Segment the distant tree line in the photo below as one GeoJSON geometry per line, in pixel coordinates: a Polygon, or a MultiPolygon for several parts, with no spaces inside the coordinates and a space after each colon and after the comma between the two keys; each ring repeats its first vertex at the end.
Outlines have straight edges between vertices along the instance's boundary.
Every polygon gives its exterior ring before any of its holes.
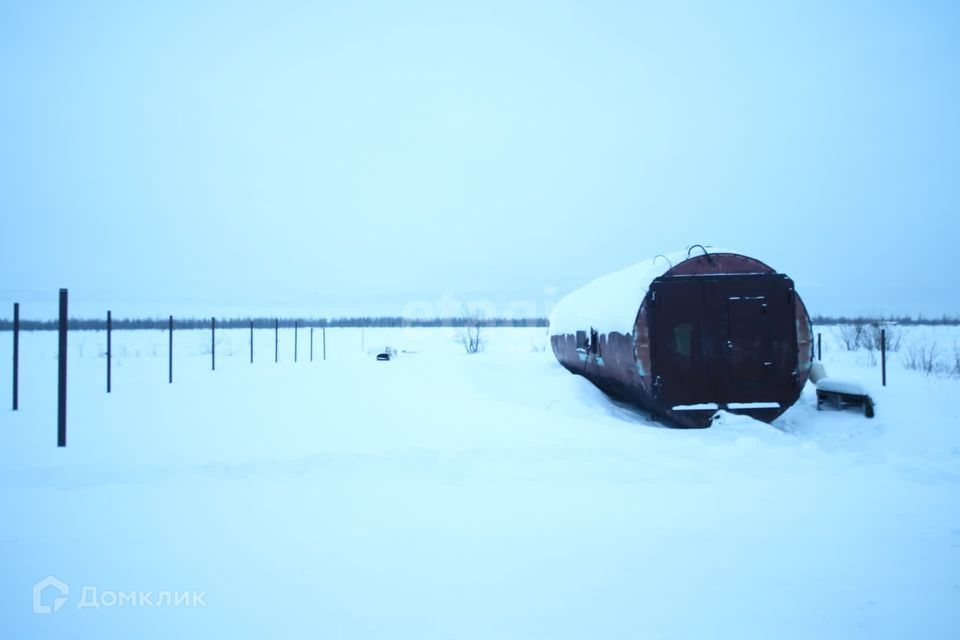
{"type": "Polygon", "coordinates": [[[938,326],[953,326],[960,325],[960,316],[954,316],[944,315],[938,318],[927,318],[921,315],[915,317],[909,316],[889,316],[881,317],[859,316],[828,316],[816,315],[811,318],[814,325],[851,325],[862,326],[886,324],[938,326]]]}
{"type": "MultiPolygon", "coordinates": [[[[377,317],[317,318],[217,318],[217,328],[228,329],[249,328],[251,321],[256,329],[274,328],[278,320],[280,328],[291,328],[297,325],[302,328],[316,327],[345,328],[465,327],[470,326],[495,327],[548,327],[547,318],[478,318],[469,316],[438,318],[414,319],[397,316],[377,317]]],[[[168,318],[142,318],[126,319],[114,318],[112,322],[114,330],[162,330],[168,328],[168,318]]],[[[70,330],[91,331],[106,330],[106,319],[92,319],[70,318],[67,325],[70,330]]],[[[23,320],[19,323],[22,331],[35,331],[58,330],[58,320],[23,320]]],[[[174,317],[175,330],[210,328],[210,318],[180,318],[174,317]]],[[[11,319],[0,319],[0,331],[11,331],[13,323],[11,319]]]]}
{"type": "MultiPolygon", "coordinates": [[[[296,324],[304,328],[314,327],[349,328],[460,327],[549,327],[547,318],[478,318],[472,315],[436,318],[406,318],[398,316],[381,316],[326,318],[279,318],[279,327],[292,328],[296,324]]],[[[902,325],[953,326],[960,325],[960,316],[945,315],[935,318],[904,316],[871,317],[867,316],[831,316],[816,315],[811,318],[815,325],[864,325],[895,324],[902,325]]],[[[112,323],[115,330],[150,330],[167,329],[168,318],[115,318],[112,323]]],[[[265,317],[247,318],[217,318],[217,328],[249,328],[251,320],[257,329],[273,328],[278,319],[265,317]]],[[[70,318],[69,330],[104,330],[106,325],[105,319],[92,319],[70,318]]],[[[28,331],[57,330],[58,320],[21,320],[21,330],[28,331]]],[[[175,329],[197,329],[210,327],[210,318],[175,318],[175,329]]],[[[12,319],[0,319],[0,331],[12,331],[12,319]]]]}

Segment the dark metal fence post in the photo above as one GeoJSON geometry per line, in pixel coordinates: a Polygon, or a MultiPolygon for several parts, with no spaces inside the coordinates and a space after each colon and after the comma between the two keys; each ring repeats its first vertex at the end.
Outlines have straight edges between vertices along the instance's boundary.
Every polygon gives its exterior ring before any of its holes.
{"type": "Polygon", "coordinates": [[[817,338],[817,348],[818,358],[817,356],[818,361],[822,361],[822,352],[821,335],[818,331],[817,338]]]}
{"type": "Polygon", "coordinates": [[[19,371],[19,342],[20,320],[20,307],[19,303],[14,303],[13,340],[13,410],[18,411],[18,393],[19,371]]]}
{"type": "Polygon", "coordinates": [[[59,349],[58,372],[58,447],[66,447],[66,421],[67,399],[67,356],[68,342],[67,338],[68,324],[68,289],[59,289],[59,349]]]}
{"type": "Polygon", "coordinates": [[[294,362],[296,363],[298,360],[298,325],[299,325],[298,321],[295,321],[294,326],[294,345],[295,349],[294,354],[294,362]]]}
{"type": "Polygon", "coordinates": [[[275,319],[275,363],[279,362],[278,361],[278,345],[279,323],[279,319],[275,319]]]}
{"type": "Polygon", "coordinates": [[[215,317],[211,317],[211,370],[215,371],[215,328],[216,324],[215,317]]]}
{"type": "Polygon", "coordinates": [[[173,342],[174,320],[173,316],[170,314],[168,324],[168,336],[169,340],[168,347],[168,382],[172,384],[173,378],[173,342]]]}
{"type": "Polygon", "coordinates": [[[313,337],[314,329],[311,325],[310,330],[310,362],[313,362],[313,337]]]}
{"type": "Polygon", "coordinates": [[[326,358],[326,341],[325,332],[326,326],[322,327],[322,341],[323,359],[325,362],[326,358]]]}
{"type": "Polygon", "coordinates": [[[254,361],[253,347],[254,337],[254,323],[251,319],[250,324],[250,363],[252,364],[254,361]]]}
{"type": "Polygon", "coordinates": [[[881,329],[881,357],[882,379],[882,386],[886,386],[886,348],[885,329],[881,329]]]}
{"type": "Polygon", "coordinates": [[[111,371],[112,349],[112,314],[109,309],[107,312],[106,332],[107,342],[106,352],[107,374],[107,393],[111,393],[111,371]]]}

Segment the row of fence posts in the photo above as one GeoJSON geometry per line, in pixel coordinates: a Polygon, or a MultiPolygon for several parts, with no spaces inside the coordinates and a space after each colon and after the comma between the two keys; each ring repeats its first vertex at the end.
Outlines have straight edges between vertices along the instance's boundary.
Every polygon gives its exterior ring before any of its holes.
{"type": "MultiPolygon", "coordinates": [[[[68,289],[59,289],[58,335],[58,398],[57,421],[57,447],[66,447],[67,388],[68,320],[68,289]]],[[[13,303],[13,352],[12,411],[19,411],[19,369],[21,321],[20,316],[20,303],[13,303]]],[[[112,392],[112,311],[108,310],[106,317],[106,390],[108,394],[112,392]]],[[[174,318],[171,314],[168,319],[168,383],[173,384],[173,352],[174,318]]],[[[211,370],[216,371],[216,317],[211,317],[210,327],[211,333],[211,370]]],[[[274,324],[275,363],[279,363],[279,317],[274,324]]],[[[254,320],[249,323],[250,338],[249,347],[250,364],[254,364],[254,320]]],[[[294,362],[298,362],[298,343],[299,321],[294,322],[294,362]]],[[[322,359],[326,361],[326,326],[321,328],[322,338],[322,359]]],[[[310,362],[313,362],[314,346],[313,334],[314,328],[310,326],[310,362]]]]}
{"type": "MultiPolygon", "coordinates": [[[[107,393],[111,392],[111,359],[112,355],[111,346],[112,320],[111,311],[108,311],[106,328],[107,332],[107,393]]],[[[173,383],[173,347],[174,317],[170,315],[168,321],[168,382],[173,383]]],[[[216,317],[211,317],[210,327],[211,333],[211,370],[216,371],[216,317]]],[[[249,325],[249,363],[254,364],[254,321],[250,320],[249,325]]],[[[275,338],[274,342],[275,352],[275,363],[279,363],[279,319],[275,319],[275,338]]],[[[298,343],[299,321],[294,321],[294,362],[298,362],[298,343]]],[[[321,327],[322,333],[322,359],[326,361],[326,327],[321,327]]],[[[313,356],[314,350],[313,334],[314,328],[310,326],[310,363],[314,360],[313,356]]],[[[18,303],[15,307],[15,318],[18,318],[19,306],[18,303]]],[[[15,330],[19,327],[18,320],[15,320],[15,330]]],[[[16,410],[16,383],[15,386],[15,403],[14,410],[16,410]]],[[[18,341],[15,335],[15,346],[18,341]]]]}
{"type": "MultiPolygon", "coordinates": [[[[880,334],[881,373],[882,384],[885,388],[887,379],[886,370],[886,342],[885,329],[881,327],[880,334]]],[[[822,335],[818,331],[817,336],[817,360],[822,362],[822,335]]]]}

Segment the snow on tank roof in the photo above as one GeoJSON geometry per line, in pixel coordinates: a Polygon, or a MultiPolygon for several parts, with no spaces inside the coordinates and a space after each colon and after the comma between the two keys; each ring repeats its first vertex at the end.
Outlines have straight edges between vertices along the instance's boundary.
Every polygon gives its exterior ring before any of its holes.
{"type": "MultiPolygon", "coordinates": [[[[669,270],[689,258],[686,250],[644,260],[619,271],[602,276],[567,295],[558,302],[549,318],[550,335],[574,334],[578,331],[594,329],[600,333],[616,332],[626,335],[632,333],[639,309],[653,280],[663,275],[669,270]]],[[[736,251],[708,248],[710,254],[742,254],[736,251]]],[[[690,260],[701,255],[694,250],[689,256],[690,260]]]]}

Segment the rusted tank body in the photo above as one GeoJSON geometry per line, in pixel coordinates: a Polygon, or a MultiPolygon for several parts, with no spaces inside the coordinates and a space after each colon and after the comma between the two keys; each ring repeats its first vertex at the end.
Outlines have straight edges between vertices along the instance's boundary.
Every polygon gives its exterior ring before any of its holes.
{"type": "Polygon", "coordinates": [[[551,346],[559,362],[570,371],[585,377],[610,396],[646,410],[673,427],[708,427],[715,412],[720,408],[770,422],[796,402],[807,379],[812,361],[812,333],[809,315],[790,278],[755,259],[735,252],[694,249],[696,256],[688,252],[656,257],[597,280],[561,299],[551,316],[551,346]]]}

